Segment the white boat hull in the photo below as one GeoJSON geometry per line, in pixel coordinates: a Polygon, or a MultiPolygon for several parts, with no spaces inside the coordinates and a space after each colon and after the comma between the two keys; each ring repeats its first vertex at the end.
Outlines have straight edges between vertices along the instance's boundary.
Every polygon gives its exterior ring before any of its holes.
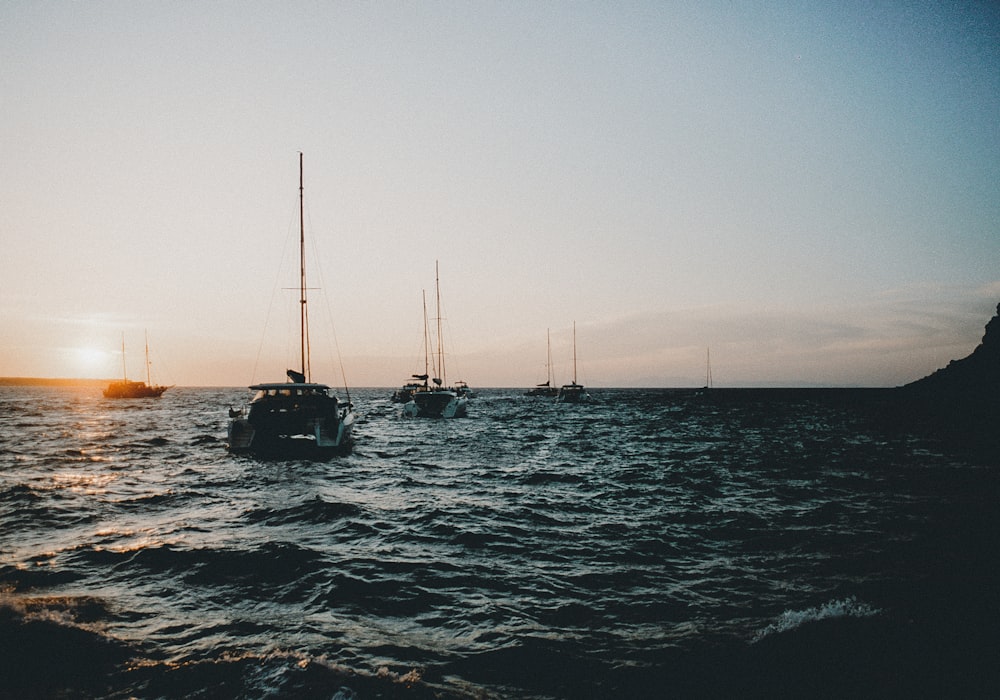
{"type": "Polygon", "coordinates": [[[468,399],[463,395],[458,395],[450,391],[430,391],[417,393],[413,398],[403,406],[403,414],[411,417],[454,418],[466,417],[467,413],[467,405],[468,399]]]}

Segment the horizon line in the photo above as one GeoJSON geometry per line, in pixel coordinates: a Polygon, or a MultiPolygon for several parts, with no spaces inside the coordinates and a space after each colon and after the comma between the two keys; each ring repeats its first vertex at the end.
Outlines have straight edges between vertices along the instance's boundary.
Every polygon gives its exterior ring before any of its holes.
{"type": "MultiPolygon", "coordinates": [[[[839,385],[802,382],[772,383],[736,383],[708,388],[702,385],[667,386],[663,385],[631,386],[587,386],[588,390],[596,391],[643,390],[710,391],[752,389],[818,389],[843,390],[863,389],[882,390],[899,388],[906,385],[885,386],[849,384],[839,385]]],[[[112,378],[32,377],[13,376],[0,378],[0,386],[94,386],[121,380],[112,378]]],[[[250,385],[226,385],[178,384],[170,388],[191,389],[248,389],[250,385]]],[[[346,387],[339,387],[328,385],[332,389],[365,390],[395,390],[397,385],[373,385],[346,387]]],[[[529,390],[534,385],[501,386],[490,386],[473,387],[473,391],[482,390],[529,390]]]]}

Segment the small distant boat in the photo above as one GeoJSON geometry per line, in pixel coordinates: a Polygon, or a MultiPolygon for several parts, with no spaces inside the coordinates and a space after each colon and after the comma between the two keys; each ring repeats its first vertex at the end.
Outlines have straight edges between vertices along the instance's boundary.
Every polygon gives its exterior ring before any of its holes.
{"type": "Polygon", "coordinates": [[[703,388],[705,391],[709,390],[713,388],[713,382],[711,364],[710,352],[710,348],[706,348],[706,377],[705,384],[703,388]]]}
{"type": "Polygon", "coordinates": [[[577,383],[577,365],[576,342],[576,329],[574,320],[573,331],[573,379],[572,383],[561,387],[556,397],[557,403],[581,403],[590,401],[591,397],[585,390],[584,386],[577,383]]]}
{"type": "Polygon", "coordinates": [[[229,409],[230,421],[228,432],[229,450],[235,453],[252,453],[262,456],[300,458],[320,458],[348,452],[352,445],[352,430],[356,416],[350,398],[343,404],[332,394],[329,386],[311,381],[310,351],[307,307],[303,207],[303,174],[301,152],[299,161],[300,247],[299,303],[300,311],[300,370],[286,370],[288,381],[256,384],[248,388],[255,393],[247,409],[229,409]]]}
{"type": "Polygon", "coordinates": [[[711,363],[710,348],[706,348],[706,359],[705,382],[703,387],[695,391],[695,396],[702,397],[710,395],[713,390],[713,379],[711,363]]]}
{"type": "Polygon", "coordinates": [[[412,374],[409,380],[399,389],[394,392],[391,399],[393,403],[409,404],[416,393],[430,390],[429,381],[430,377],[429,370],[430,359],[429,348],[429,333],[426,300],[426,293],[422,290],[423,308],[424,332],[423,339],[424,343],[425,365],[423,374],[412,374]]]}
{"type": "MultiPolygon", "coordinates": [[[[424,382],[413,390],[409,400],[404,405],[403,410],[406,415],[414,417],[447,418],[463,417],[467,415],[467,404],[470,392],[467,384],[460,382],[451,388],[447,384],[442,326],[439,268],[437,261],[435,267],[436,280],[437,324],[437,346],[434,365],[435,376],[431,378],[428,370],[422,375],[413,375],[413,378],[424,382]]],[[[426,299],[424,305],[425,335],[425,368],[429,368],[428,351],[428,331],[426,305],[426,299]]]]}
{"type": "Polygon", "coordinates": [[[552,368],[551,355],[550,334],[547,328],[547,357],[546,362],[547,378],[545,382],[537,385],[525,393],[526,396],[541,397],[553,397],[557,396],[559,392],[558,388],[554,385],[554,380],[552,368]]]}
{"type": "Polygon", "coordinates": [[[145,349],[146,370],[147,378],[146,382],[128,380],[125,358],[125,344],[123,332],[122,342],[123,380],[111,382],[103,392],[104,397],[117,399],[158,398],[171,386],[152,385],[150,377],[150,367],[148,343],[148,333],[146,338],[145,349]]]}
{"type": "Polygon", "coordinates": [[[415,382],[411,381],[404,384],[401,388],[394,391],[391,398],[392,403],[398,403],[405,404],[411,401],[415,392],[428,390],[427,381],[430,375],[412,375],[412,378],[421,381],[415,382]]]}

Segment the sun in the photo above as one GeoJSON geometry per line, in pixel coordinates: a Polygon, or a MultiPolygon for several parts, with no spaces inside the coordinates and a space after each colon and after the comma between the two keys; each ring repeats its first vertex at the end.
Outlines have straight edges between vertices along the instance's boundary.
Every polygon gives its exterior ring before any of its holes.
{"type": "Polygon", "coordinates": [[[110,354],[106,351],[91,347],[79,347],[72,350],[76,370],[79,376],[87,378],[95,378],[107,374],[110,361],[110,354]]]}

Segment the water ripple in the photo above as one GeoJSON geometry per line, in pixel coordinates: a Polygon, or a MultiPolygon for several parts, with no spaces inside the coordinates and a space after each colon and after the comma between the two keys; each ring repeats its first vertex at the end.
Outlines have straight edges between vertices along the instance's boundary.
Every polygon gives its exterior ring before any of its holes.
{"type": "Polygon", "coordinates": [[[646,682],[683,681],[672,669],[708,664],[718,644],[768,645],[811,624],[872,624],[901,605],[890,596],[927,577],[925,563],[947,547],[928,525],[951,502],[977,514],[979,500],[999,491],[985,472],[912,435],[885,432],[856,409],[867,395],[724,393],[601,390],[594,405],[564,407],[511,392],[483,391],[465,420],[406,420],[382,391],[355,392],[364,413],[354,454],[328,462],[262,462],[224,452],[226,406],[237,404],[243,392],[218,389],[173,389],[156,402],[110,402],[84,389],[2,389],[0,399],[0,604],[9,631],[42,630],[50,638],[71,637],[93,651],[102,675],[124,653],[134,660],[111,677],[118,696],[217,696],[332,697],[343,686],[391,697],[398,691],[442,697],[648,695],[646,682]]]}

